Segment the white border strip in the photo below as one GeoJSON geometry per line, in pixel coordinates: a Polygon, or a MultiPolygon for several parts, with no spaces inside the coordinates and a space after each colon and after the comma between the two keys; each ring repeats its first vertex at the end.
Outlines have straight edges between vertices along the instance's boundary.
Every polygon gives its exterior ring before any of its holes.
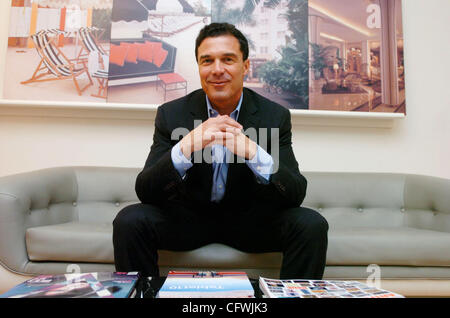
{"type": "MultiPolygon", "coordinates": [[[[119,119],[150,120],[154,120],[158,105],[152,104],[105,103],[89,102],[35,101],[23,100],[0,100],[0,116],[50,117],[83,118],[119,119]]],[[[332,126],[365,127],[392,128],[396,119],[402,119],[406,117],[403,113],[377,113],[361,112],[339,111],[297,110],[291,110],[292,124],[304,126],[332,126]]]]}

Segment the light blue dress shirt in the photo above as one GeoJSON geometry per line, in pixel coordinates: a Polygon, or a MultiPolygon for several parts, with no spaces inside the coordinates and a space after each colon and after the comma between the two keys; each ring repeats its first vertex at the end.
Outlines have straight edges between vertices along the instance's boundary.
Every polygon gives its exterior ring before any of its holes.
{"type": "MultiPolygon", "coordinates": [[[[213,145],[211,155],[212,155],[213,177],[211,196],[211,202],[218,202],[224,197],[228,170],[228,164],[226,158],[232,158],[233,153],[224,146],[222,145],[213,145]]],[[[255,156],[252,160],[245,160],[246,164],[253,172],[256,176],[258,182],[266,184],[269,183],[270,176],[272,172],[273,164],[273,157],[257,144],[257,152],[255,156]]],[[[178,142],[172,149],[171,154],[171,158],[175,168],[183,179],[184,178],[187,170],[191,168],[193,164],[191,160],[186,158],[181,151],[180,142],[178,142]]],[[[207,96],[206,99],[209,118],[218,116],[220,114],[214,109],[213,109],[207,96]]],[[[235,110],[230,115],[231,118],[237,121],[242,103],[243,95],[242,95],[235,110]]]]}

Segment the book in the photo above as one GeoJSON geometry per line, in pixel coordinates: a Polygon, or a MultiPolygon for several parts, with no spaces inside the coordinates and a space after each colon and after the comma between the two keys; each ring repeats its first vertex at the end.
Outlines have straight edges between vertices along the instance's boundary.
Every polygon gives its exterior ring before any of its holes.
{"type": "Polygon", "coordinates": [[[224,272],[202,271],[169,271],[168,275],[157,295],[157,298],[254,298],[254,290],[246,273],[244,272],[224,272]]]}
{"type": "Polygon", "coordinates": [[[94,298],[125,298],[130,297],[135,289],[138,278],[138,272],[123,273],[121,272],[99,272],[97,273],[62,274],[58,275],[41,275],[28,280],[14,287],[10,290],[0,296],[0,298],[94,298]]]}
{"type": "Polygon", "coordinates": [[[287,280],[280,280],[261,277],[259,279],[259,286],[264,298],[265,297],[270,298],[403,298],[405,297],[394,292],[370,286],[360,282],[356,281],[314,280],[295,279],[287,280]]]}

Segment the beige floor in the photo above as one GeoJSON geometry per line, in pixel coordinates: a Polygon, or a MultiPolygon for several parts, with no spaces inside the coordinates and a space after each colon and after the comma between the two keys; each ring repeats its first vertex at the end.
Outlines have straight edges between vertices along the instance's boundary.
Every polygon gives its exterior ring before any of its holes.
{"type": "MultiPolygon", "coordinates": [[[[96,81],[88,89],[83,92],[82,96],[79,96],[75,87],[74,82],[70,79],[37,83],[23,84],[19,83],[30,78],[38,65],[40,61],[39,55],[35,49],[11,47],[7,48],[4,83],[3,98],[7,99],[24,100],[64,101],[97,102],[105,102],[105,100],[90,95],[97,93],[98,86],[96,81]]],[[[63,48],[63,52],[71,59],[75,54],[75,46],[68,45],[63,48]]],[[[83,86],[89,82],[87,76],[83,75],[78,78],[81,86],[83,86]]]]}
{"type": "MultiPolygon", "coordinates": [[[[312,85],[309,92],[309,109],[314,110],[350,111],[364,104],[368,103],[368,112],[393,112],[398,108],[396,106],[381,104],[374,105],[374,98],[381,96],[376,92],[371,88],[367,86],[360,86],[366,93],[356,94],[322,94],[318,88],[322,86],[318,82],[317,85],[312,85]]],[[[400,99],[403,103],[405,99],[405,89],[400,92],[400,99]]]]}

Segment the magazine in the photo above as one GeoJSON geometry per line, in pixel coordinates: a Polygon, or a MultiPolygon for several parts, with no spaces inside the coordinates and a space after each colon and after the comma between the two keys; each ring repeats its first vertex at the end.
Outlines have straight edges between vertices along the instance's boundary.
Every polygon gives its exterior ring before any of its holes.
{"type": "Polygon", "coordinates": [[[260,277],[259,282],[259,286],[264,297],[271,298],[405,298],[402,295],[389,291],[370,286],[357,281],[313,280],[294,279],[290,280],[279,280],[260,277]]]}
{"type": "Polygon", "coordinates": [[[170,271],[163,285],[157,294],[157,298],[254,298],[254,290],[245,272],[223,272],[201,271],[170,271]]]}
{"type": "Polygon", "coordinates": [[[126,273],[114,272],[99,272],[97,273],[63,274],[57,275],[41,275],[23,282],[0,296],[0,298],[99,298],[123,298],[130,297],[135,288],[139,275],[135,272],[126,273]]]}

